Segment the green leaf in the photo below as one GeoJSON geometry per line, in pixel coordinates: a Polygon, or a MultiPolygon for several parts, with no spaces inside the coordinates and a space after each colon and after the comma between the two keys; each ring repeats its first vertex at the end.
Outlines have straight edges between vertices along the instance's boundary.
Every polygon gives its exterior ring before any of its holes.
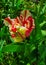
{"type": "Polygon", "coordinates": [[[30,65],[30,63],[27,63],[27,65],[30,65]]]}
{"type": "Polygon", "coordinates": [[[17,0],[16,5],[18,8],[23,1],[24,0],[22,0],[17,0]]]}
{"type": "Polygon", "coordinates": [[[46,36],[46,30],[41,30],[43,36],[46,36]]]}
{"type": "Polygon", "coordinates": [[[40,25],[41,28],[45,23],[46,25],[46,21],[43,21],[40,25]]]}
{"type": "Polygon", "coordinates": [[[23,47],[22,45],[15,45],[12,44],[4,46],[2,51],[5,52],[10,52],[8,53],[13,52],[20,52],[23,47]]]}
{"type": "Polygon", "coordinates": [[[25,47],[25,54],[23,55],[27,56],[31,55],[29,54],[32,53],[36,48],[34,44],[28,44],[30,45],[26,44],[25,47]]]}

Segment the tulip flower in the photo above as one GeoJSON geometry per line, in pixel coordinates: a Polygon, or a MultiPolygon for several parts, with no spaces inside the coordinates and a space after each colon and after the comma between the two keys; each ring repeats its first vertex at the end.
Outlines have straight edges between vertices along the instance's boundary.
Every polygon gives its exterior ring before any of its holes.
{"type": "Polygon", "coordinates": [[[23,10],[18,18],[18,15],[16,18],[12,19],[9,17],[5,18],[4,20],[4,24],[9,27],[9,31],[12,39],[13,39],[14,42],[19,42],[23,41],[26,37],[30,36],[30,34],[35,27],[34,20],[31,15],[31,13],[27,10],[23,10]]]}

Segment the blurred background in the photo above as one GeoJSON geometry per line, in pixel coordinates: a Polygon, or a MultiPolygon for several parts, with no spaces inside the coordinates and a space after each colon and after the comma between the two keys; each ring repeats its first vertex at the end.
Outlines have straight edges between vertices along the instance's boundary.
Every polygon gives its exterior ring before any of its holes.
{"type": "Polygon", "coordinates": [[[46,0],[0,0],[0,65],[46,65],[46,0]],[[29,37],[24,40],[24,41],[19,43],[15,43],[11,40],[10,35],[8,29],[8,27],[3,24],[4,18],[10,16],[11,18],[15,18],[20,15],[20,12],[25,9],[28,10],[32,13],[32,17],[34,18],[35,22],[35,28],[32,32],[29,37]]]}

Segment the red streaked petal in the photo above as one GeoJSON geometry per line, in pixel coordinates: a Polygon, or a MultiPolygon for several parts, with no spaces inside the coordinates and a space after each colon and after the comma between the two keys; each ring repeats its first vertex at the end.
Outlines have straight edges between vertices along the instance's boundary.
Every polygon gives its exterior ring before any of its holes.
{"type": "Polygon", "coordinates": [[[15,34],[12,34],[11,37],[14,38],[15,36],[15,34]]]}
{"type": "Polygon", "coordinates": [[[12,31],[15,32],[16,32],[16,28],[12,28],[12,31]]]}
{"type": "Polygon", "coordinates": [[[13,25],[11,30],[14,32],[16,32],[17,29],[13,27],[15,26],[13,25]]]}
{"type": "Polygon", "coordinates": [[[26,38],[27,37],[30,35],[30,31],[28,29],[25,34],[26,38]]]}
{"type": "Polygon", "coordinates": [[[25,19],[23,22],[23,27],[25,24],[29,24],[28,23],[25,19]]]}
{"type": "Polygon", "coordinates": [[[16,20],[18,24],[19,22],[18,18],[17,17],[16,20]]]}
{"type": "Polygon", "coordinates": [[[25,34],[26,36],[27,37],[28,37],[34,28],[32,27],[28,29],[25,34]]]}
{"type": "Polygon", "coordinates": [[[5,20],[12,25],[12,22],[10,18],[6,18],[3,20],[5,20]]]}
{"type": "MultiPolygon", "coordinates": [[[[26,18],[26,15],[27,15],[27,10],[26,9],[24,13],[25,13],[24,18],[26,18]]],[[[25,20],[25,19],[24,19],[25,20]]]]}
{"type": "Polygon", "coordinates": [[[22,15],[20,15],[20,19],[22,22],[23,18],[22,15]]]}
{"type": "Polygon", "coordinates": [[[31,19],[33,19],[31,15],[30,17],[29,15],[28,20],[32,22],[33,20],[31,19]]]}
{"type": "Polygon", "coordinates": [[[18,21],[21,26],[22,24],[22,23],[20,19],[18,18],[20,17],[17,17],[17,21],[18,21]]]}
{"type": "Polygon", "coordinates": [[[23,40],[24,38],[21,33],[18,32],[18,33],[21,37],[23,40]]]}

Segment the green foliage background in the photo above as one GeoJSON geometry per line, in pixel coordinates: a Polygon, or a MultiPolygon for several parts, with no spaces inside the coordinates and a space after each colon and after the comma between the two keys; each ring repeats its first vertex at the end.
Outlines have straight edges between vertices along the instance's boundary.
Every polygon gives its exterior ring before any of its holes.
{"type": "Polygon", "coordinates": [[[39,0],[41,1],[37,0],[0,0],[0,65],[46,65],[46,0],[39,0]],[[9,32],[8,31],[8,27],[6,27],[3,23],[3,21],[5,17],[10,16],[12,18],[19,16],[19,15],[22,9],[23,10],[24,9],[27,9],[31,12],[33,17],[35,21],[35,28],[30,35],[28,39],[27,37],[23,42],[19,43],[15,43],[12,41],[11,41],[9,32]]]}

